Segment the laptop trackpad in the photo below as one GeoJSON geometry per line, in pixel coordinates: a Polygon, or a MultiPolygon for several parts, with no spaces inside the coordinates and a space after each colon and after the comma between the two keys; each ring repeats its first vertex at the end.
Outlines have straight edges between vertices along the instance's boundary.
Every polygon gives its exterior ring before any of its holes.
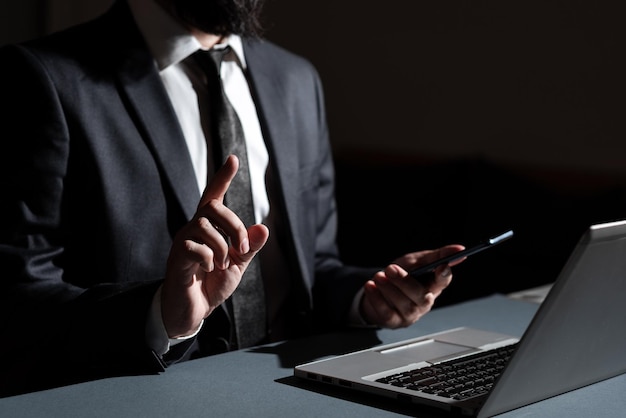
{"type": "Polygon", "coordinates": [[[406,361],[409,363],[415,363],[425,361],[429,361],[455,355],[477,351],[476,348],[438,341],[433,339],[428,339],[379,351],[381,354],[406,361]]]}

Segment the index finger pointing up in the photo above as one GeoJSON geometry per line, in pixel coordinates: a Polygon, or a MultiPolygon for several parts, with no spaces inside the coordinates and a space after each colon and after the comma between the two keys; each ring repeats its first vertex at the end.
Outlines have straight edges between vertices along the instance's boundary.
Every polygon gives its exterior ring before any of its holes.
{"type": "Polygon", "coordinates": [[[222,202],[229,187],[238,170],[239,166],[238,158],[234,155],[229,155],[224,164],[219,169],[207,185],[199,202],[198,208],[202,207],[212,200],[216,199],[222,202]]]}

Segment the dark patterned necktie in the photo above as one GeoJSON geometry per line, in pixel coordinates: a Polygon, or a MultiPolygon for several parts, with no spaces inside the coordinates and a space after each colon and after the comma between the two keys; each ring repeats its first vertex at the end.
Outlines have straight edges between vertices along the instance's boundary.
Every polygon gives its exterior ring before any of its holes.
{"type": "MultiPolygon", "coordinates": [[[[206,74],[210,100],[211,118],[210,122],[215,168],[219,168],[231,153],[239,158],[239,170],[225,196],[225,203],[244,223],[248,227],[255,223],[250,177],[246,147],[242,126],[236,113],[225,93],[219,73],[222,60],[230,51],[230,46],[223,49],[212,49],[208,51],[199,51],[193,56],[206,74]]],[[[229,310],[233,318],[235,339],[230,343],[237,348],[243,348],[258,344],[265,338],[267,329],[265,299],[259,259],[255,257],[247,268],[237,289],[230,298],[229,310]]]]}

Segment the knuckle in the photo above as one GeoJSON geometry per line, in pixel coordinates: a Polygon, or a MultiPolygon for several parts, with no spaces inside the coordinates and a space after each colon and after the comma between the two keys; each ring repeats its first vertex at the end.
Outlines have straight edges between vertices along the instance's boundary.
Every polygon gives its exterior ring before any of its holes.
{"type": "Polygon", "coordinates": [[[223,206],[221,201],[217,199],[211,199],[208,203],[207,205],[211,210],[216,211],[220,209],[223,206]]]}
{"type": "Polygon", "coordinates": [[[197,226],[205,230],[209,229],[211,226],[211,224],[207,217],[199,217],[196,221],[197,226]]]}
{"type": "Polygon", "coordinates": [[[394,327],[391,325],[397,322],[398,314],[394,311],[390,309],[386,308],[388,309],[382,309],[379,313],[382,322],[388,324],[392,327],[394,327]]]}
{"type": "Polygon", "coordinates": [[[189,253],[193,252],[195,244],[193,241],[189,240],[185,240],[183,244],[184,251],[188,253],[189,253]]]}

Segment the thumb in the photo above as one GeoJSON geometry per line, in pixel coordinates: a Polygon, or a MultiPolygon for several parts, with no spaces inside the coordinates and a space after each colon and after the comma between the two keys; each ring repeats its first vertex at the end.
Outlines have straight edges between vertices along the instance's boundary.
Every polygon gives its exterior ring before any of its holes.
{"type": "Polygon", "coordinates": [[[269,230],[266,225],[261,224],[257,224],[251,226],[248,230],[248,235],[250,243],[250,252],[258,252],[266,243],[269,237],[269,230]]]}
{"type": "Polygon", "coordinates": [[[247,265],[265,245],[269,237],[269,229],[264,224],[255,224],[248,228],[248,232],[249,250],[245,253],[235,253],[234,258],[235,262],[241,266],[247,265]]]}

